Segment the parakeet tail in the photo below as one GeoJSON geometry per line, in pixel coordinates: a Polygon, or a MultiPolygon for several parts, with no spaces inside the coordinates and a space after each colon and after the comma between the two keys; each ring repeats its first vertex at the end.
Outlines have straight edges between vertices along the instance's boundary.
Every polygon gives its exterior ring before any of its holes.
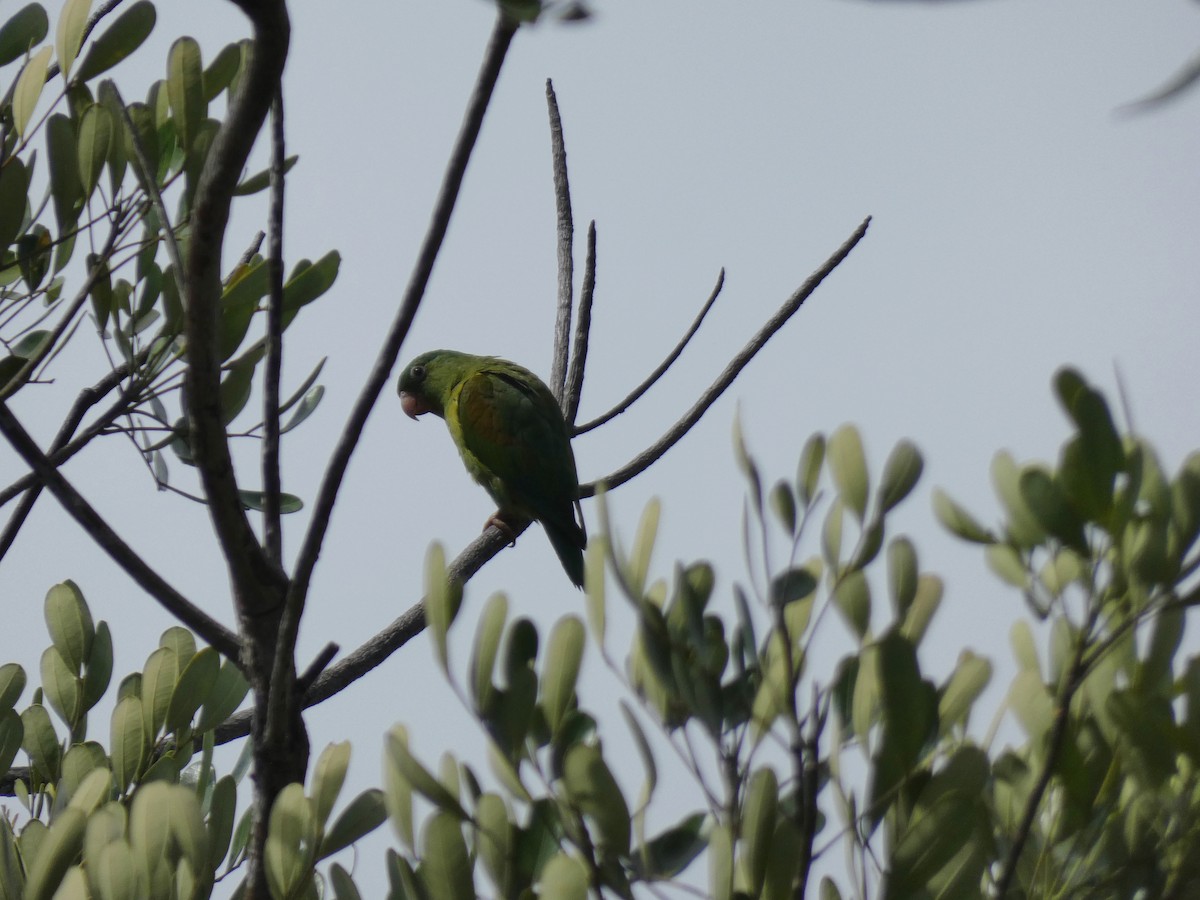
{"type": "Polygon", "coordinates": [[[578,526],[570,530],[565,529],[550,523],[543,522],[546,533],[567,575],[576,587],[582,588],[584,581],[584,559],[582,546],[586,543],[586,537],[578,526]]]}

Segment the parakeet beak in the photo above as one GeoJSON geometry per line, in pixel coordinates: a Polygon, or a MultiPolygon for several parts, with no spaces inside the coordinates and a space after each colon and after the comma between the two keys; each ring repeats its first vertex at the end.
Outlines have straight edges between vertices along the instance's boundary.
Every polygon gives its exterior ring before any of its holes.
{"type": "Polygon", "coordinates": [[[399,395],[403,412],[411,418],[415,420],[421,415],[431,411],[429,407],[417,396],[409,392],[401,391],[399,395]]]}

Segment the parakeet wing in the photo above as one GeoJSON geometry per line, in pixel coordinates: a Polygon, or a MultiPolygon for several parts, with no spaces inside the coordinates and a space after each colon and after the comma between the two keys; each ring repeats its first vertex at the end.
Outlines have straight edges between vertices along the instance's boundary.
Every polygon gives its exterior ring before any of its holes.
{"type": "Polygon", "coordinates": [[[576,469],[566,429],[552,394],[542,383],[524,369],[511,364],[494,364],[490,361],[460,383],[452,403],[455,421],[448,420],[453,431],[457,424],[459,446],[469,467],[502,507],[565,529],[578,531],[573,506],[579,488],[576,469]]]}

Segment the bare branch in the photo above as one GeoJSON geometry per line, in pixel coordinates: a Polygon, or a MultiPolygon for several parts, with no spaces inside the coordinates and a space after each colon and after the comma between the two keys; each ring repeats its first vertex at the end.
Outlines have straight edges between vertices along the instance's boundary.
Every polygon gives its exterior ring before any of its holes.
{"type": "Polygon", "coordinates": [[[283,255],[284,165],[285,156],[283,99],[281,92],[277,92],[272,108],[272,155],[270,169],[270,203],[269,226],[270,234],[268,255],[269,279],[264,376],[262,470],[264,501],[264,542],[268,556],[275,566],[282,568],[282,539],[280,502],[281,484],[280,459],[280,386],[282,359],[283,301],[283,255]]]}
{"type": "Polygon", "coordinates": [[[237,636],[190,602],[172,587],[122,540],[108,524],[65,478],[43,453],[6,404],[0,402],[0,431],[65,509],[100,547],[161,605],[192,629],[222,654],[236,662],[239,658],[240,645],[237,636]]]}
{"type": "Polygon", "coordinates": [[[296,561],[289,593],[304,599],[327,530],[335,501],[351,457],[384,383],[388,380],[423,296],[448,227],[469,159],[476,141],[508,48],[518,25],[501,12],[493,29],[459,135],[453,148],[429,225],[399,308],[374,365],[357,399],[332,455],[313,505],[311,520],[296,561]]]}
{"type": "Polygon", "coordinates": [[[721,374],[679,421],[653,445],[638,455],[624,466],[598,481],[579,486],[581,498],[594,495],[598,483],[603,482],[607,490],[611,490],[641,473],[660,458],[689,431],[764,345],[800,307],[825,278],[839,265],[865,235],[870,222],[869,216],[829,259],[805,281],[802,285],[764,325],[730,362],[721,374]]]}
{"type": "Polygon", "coordinates": [[[185,325],[188,344],[187,399],[190,438],[215,531],[228,564],[240,616],[260,614],[279,602],[278,591],[267,587],[281,588],[287,579],[260,546],[240,500],[221,411],[220,398],[219,308],[222,246],[230,211],[232,196],[251,149],[277,93],[289,46],[290,24],[283,0],[264,0],[258,3],[238,3],[254,23],[254,48],[239,89],[216,136],[199,179],[193,208],[187,262],[185,325]]]}
{"type": "Polygon", "coordinates": [[[625,411],[659,380],[678,358],[697,331],[718,297],[723,287],[725,273],[722,267],[715,286],[690,327],[672,351],[652,373],[626,397],[606,413],[579,427],[575,431],[576,435],[585,433],[611,420],[625,411]]]}
{"type": "MultiPolygon", "coordinates": [[[[125,366],[111,372],[97,384],[81,391],[65,418],[51,445],[50,460],[56,467],[66,460],[60,460],[55,457],[67,444],[89,410],[111,391],[119,385],[126,371],[125,366]]],[[[7,553],[41,493],[42,484],[32,472],[24,481],[29,482],[24,494],[0,536],[0,560],[4,557],[7,553]]],[[[128,391],[122,393],[122,401],[115,409],[109,421],[115,420],[128,400],[128,391]]],[[[0,506],[11,498],[3,496],[0,500],[0,506]]],[[[3,493],[14,490],[14,484],[3,493]]]]}
{"type": "Polygon", "coordinates": [[[587,238],[587,250],[584,275],[575,326],[570,365],[568,371],[565,392],[566,407],[564,413],[569,426],[574,424],[580,404],[589,344],[590,324],[596,273],[596,229],[594,220],[589,223],[587,238]]]}
{"type": "MultiPolygon", "coordinates": [[[[303,707],[309,708],[340,692],[377,667],[426,628],[423,598],[390,624],[333,666],[323,671],[304,694],[303,707]]],[[[486,530],[460,553],[447,567],[449,578],[464,584],[488,562],[512,543],[510,537],[493,526],[486,530]]],[[[249,735],[252,713],[248,710],[236,714],[215,730],[215,743],[222,744],[249,735]]],[[[518,536],[528,527],[526,523],[515,528],[518,536]]]]}
{"type": "Polygon", "coordinates": [[[558,105],[551,79],[546,80],[546,93],[551,133],[553,178],[555,193],[557,225],[557,256],[558,288],[551,375],[549,386],[557,399],[563,404],[568,360],[573,298],[573,218],[569,186],[565,145],[558,105]]]}

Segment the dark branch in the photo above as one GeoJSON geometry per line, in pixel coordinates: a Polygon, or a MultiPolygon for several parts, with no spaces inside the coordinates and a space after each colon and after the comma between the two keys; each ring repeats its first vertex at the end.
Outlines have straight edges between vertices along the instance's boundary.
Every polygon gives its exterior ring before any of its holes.
{"type": "MultiPolygon", "coordinates": [[[[336,664],[321,673],[304,695],[303,707],[309,708],[340,692],[375,668],[425,629],[423,598],[390,624],[336,664]]],[[[450,578],[464,584],[489,561],[511,544],[511,538],[493,526],[485,531],[462,551],[447,567],[450,578]]],[[[251,713],[248,709],[235,715],[215,730],[215,743],[222,744],[246,736],[250,730],[251,713]]],[[[516,528],[516,534],[520,535],[528,527],[527,523],[516,528]]]]}
{"type": "Polygon", "coordinates": [[[576,436],[585,433],[609,421],[624,412],[655,384],[678,358],[697,331],[718,297],[723,287],[725,272],[721,269],[715,286],[690,327],[667,358],[639,385],[614,407],[599,417],[575,429],[576,436]]]}
{"type": "Polygon", "coordinates": [[[556,207],[557,231],[557,262],[558,284],[551,377],[549,386],[556,397],[563,403],[568,360],[573,298],[573,218],[569,186],[565,145],[558,105],[551,79],[546,80],[546,90],[552,145],[552,162],[556,207]]]}
{"type": "Polygon", "coordinates": [[[603,479],[580,486],[580,498],[594,495],[598,483],[603,482],[608,491],[628,481],[646,469],[660,458],[689,431],[757,353],[800,307],[819,285],[845,258],[865,235],[870,222],[869,216],[829,259],[805,281],[802,285],[762,327],[732,360],[687,413],[658,441],[624,466],[603,479]]]}
{"type": "MultiPolygon", "coordinates": [[[[89,410],[119,385],[127,371],[127,367],[122,366],[111,372],[95,385],[81,391],[62,423],[51,445],[50,462],[57,467],[65,460],[56,458],[58,453],[66,446],[89,410]]],[[[0,560],[6,555],[41,493],[42,484],[32,472],[25,480],[30,483],[0,536],[0,560]]],[[[108,421],[114,421],[127,404],[129,391],[122,393],[122,401],[117,405],[108,421]]],[[[0,499],[0,506],[10,498],[6,496],[0,499]]],[[[5,494],[14,489],[15,485],[5,490],[5,494]]]]}
{"type": "Polygon", "coordinates": [[[0,403],[0,431],[64,508],[100,547],[161,605],[192,629],[226,657],[238,662],[240,646],[236,636],[189,601],[171,586],[123,541],[107,523],[64,477],[39,448],[6,404],[0,403]]]}
{"type": "Polygon", "coordinates": [[[595,220],[589,223],[587,238],[587,250],[584,275],[575,326],[570,365],[568,370],[565,393],[566,408],[564,412],[568,424],[573,425],[577,416],[580,404],[589,344],[590,324],[596,273],[596,237],[595,220]]]}
{"type": "Polygon", "coordinates": [[[238,91],[211,148],[197,186],[188,245],[185,324],[188,344],[186,392],[189,433],[216,535],[228,565],[240,615],[262,613],[277,601],[274,590],[258,590],[268,585],[282,586],[286,578],[259,544],[241,503],[221,411],[219,318],[222,245],[229,218],[232,196],[249,154],[278,90],[289,44],[290,25],[283,0],[239,4],[254,22],[254,50],[238,91]]]}
{"type": "Polygon", "coordinates": [[[395,319],[389,330],[372,370],[357,399],[332,455],[314,503],[310,525],[304,537],[296,562],[289,594],[304,598],[327,530],[335,501],[351,457],[361,437],[362,431],[383,386],[389,377],[422,299],[447,230],[472,150],[476,142],[508,48],[518,26],[501,13],[492,32],[462,126],[452,151],[431,220],[395,319]]]}
{"type": "Polygon", "coordinates": [[[280,440],[280,387],[282,360],[283,302],[283,228],[285,161],[284,116],[282,93],[278,92],[272,107],[272,153],[270,169],[270,199],[268,260],[269,280],[264,377],[262,469],[264,500],[264,542],[268,556],[275,566],[282,568],[280,440]]]}

